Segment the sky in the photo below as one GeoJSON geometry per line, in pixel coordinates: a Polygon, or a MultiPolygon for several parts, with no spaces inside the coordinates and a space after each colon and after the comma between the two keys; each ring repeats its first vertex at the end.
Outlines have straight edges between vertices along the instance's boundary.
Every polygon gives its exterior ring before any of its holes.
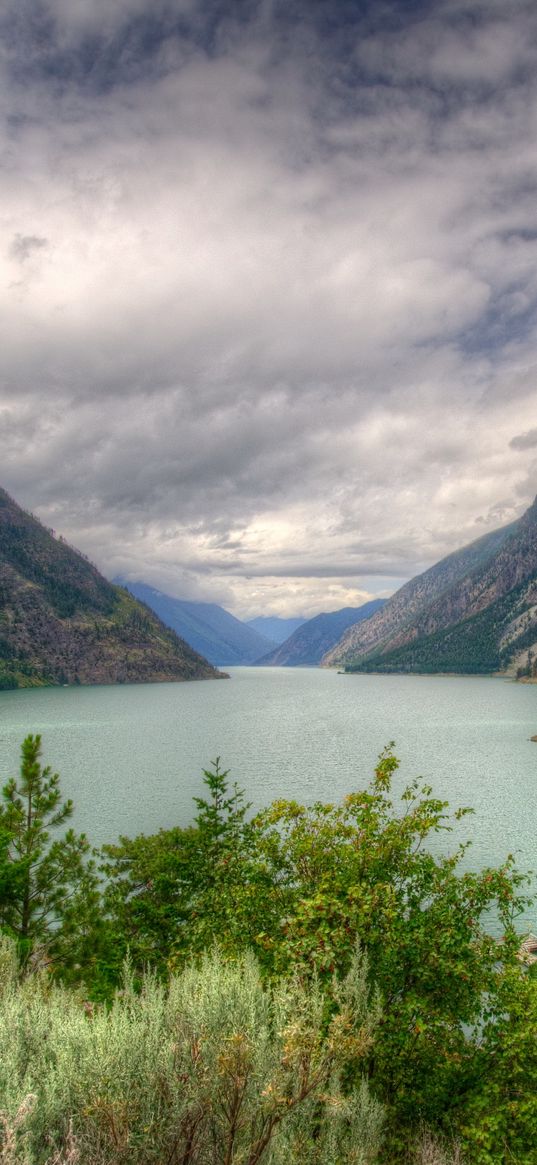
{"type": "Polygon", "coordinates": [[[537,7],[533,0],[439,0],[429,3],[346,0],[4,0],[0,16],[1,196],[0,485],[92,559],[107,576],[142,580],[179,597],[218,602],[243,619],[265,614],[307,616],[385,595],[451,551],[520,515],[537,494],[537,7]]]}

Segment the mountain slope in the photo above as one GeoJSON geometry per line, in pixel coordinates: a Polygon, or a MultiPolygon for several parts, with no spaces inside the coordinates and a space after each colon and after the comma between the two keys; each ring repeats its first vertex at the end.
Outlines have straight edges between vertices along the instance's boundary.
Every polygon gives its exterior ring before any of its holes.
{"type": "Polygon", "coordinates": [[[537,500],[521,519],[480,539],[445,559],[401,588],[366,628],[352,627],[322,662],[329,664],[344,664],[351,670],[488,673],[498,671],[513,675],[528,668],[528,655],[537,645],[537,500]]]}
{"type": "Polygon", "coordinates": [[[265,666],[301,666],[318,664],[324,655],[348,627],[367,619],[384,606],[385,600],[379,599],[367,603],[358,608],[346,608],[333,612],[320,614],[302,624],[286,641],[258,662],[265,666]]]}
{"type": "Polygon", "coordinates": [[[139,682],[216,678],[219,673],[122,588],[112,585],[87,560],[18,506],[5,491],[0,489],[0,688],[15,688],[41,684],[139,682]]]}
{"type": "Polygon", "coordinates": [[[247,621],[247,626],[250,626],[264,636],[275,645],[283,643],[295,630],[306,622],[305,618],[298,617],[290,618],[282,618],[275,616],[259,616],[247,621]]]}
{"type": "Polygon", "coordinates": [[[140,582],[125,584],[131,593],[148,605],[166,625],[170,627],[213,664],[227,666],[251,663],[272,646],[271,641],[233,616],[223,608],[215,604],[176,599],[140,582]]]}

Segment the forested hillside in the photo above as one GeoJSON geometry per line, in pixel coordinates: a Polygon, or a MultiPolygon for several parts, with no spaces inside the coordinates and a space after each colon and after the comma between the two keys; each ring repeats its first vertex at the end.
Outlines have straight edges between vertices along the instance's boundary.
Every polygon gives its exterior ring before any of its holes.
{"type": "Polygon", "coordinates": [[[109,583],[88,560],[16,504],[5,491],[0,490],[0,688],[17,688],[45,684],[141,682],[211,678],[219,675],[213,667],[160,622],[154,614],[124,590],[109,583]]]}
{"type": "Polygon", "coordinates": [[[232,666],[252,663],[271,646],[270,641],[256,630],[238,619],[217,604],[175,598],[141,582],[126,582],[125,585],[132,594],[150,607],[160,619],[213,664],[219,666],[232,666]]]}
{"type": "Polygon", "coordinates": [[[515,676],[534,675],[537,654],[537,500],[518,521],[475,542],[445,559],[401,588],[367,624],[351,628],[322,662],[329,664],[342,663],[351,671],[451,672],[474,674],[497,672],[515,676]]]}

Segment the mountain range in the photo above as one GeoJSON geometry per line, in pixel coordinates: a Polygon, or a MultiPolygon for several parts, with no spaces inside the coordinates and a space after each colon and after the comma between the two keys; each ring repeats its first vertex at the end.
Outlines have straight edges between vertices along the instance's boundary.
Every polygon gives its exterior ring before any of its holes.
{"type": "Polygon", "coordinates": [[[303,617],[297,617],[285,618],[274,616],[259,616],[247,621],[247,625],[257,631],[264,636],[274,645],[278,645],[282,643],[299,627],[307,620],[303,617]]]}
{"type": "Polygon", "coordinates": [[[171,681],[222,677],[219,672],[158,619],[152,611],[123,589],[108,582],[88,560],[19,506],[0,488],[0,688],[30,687],[42,684],[99,683],[171,681]]]}
{"type": "Polygon", "coordinates": [[[177,599],[141,582],[129,582],[123,583],[133,595],[147,604],[161,620],[213,664],[219,666],[228,666],[253,663],[275,645],[272,641],[216,604],[177,599]]]}
{"type": "Polygon", "coordinates": [[[124,584],[135,597],[144,602],[170,627],[215,665],[226,666],[258,664],[264,666],[313,666],[319,663],[322,657],[339,639],[346,628],[371,615],[384,605],[385,600],[374,600],[358,608],[345,608],[335,612],[320,614],[309,620],[297,619],[281,620],[262,617],[253,621],[258,625],[275,625],[276,634],[282,634],[282,625],[290,624],[293,632],[278,645],[259,633],[251,623],[244,623],[216,604],[175,598],[142,582],[126,582],[122,579],[115,579],[124,584]]]}
{"type": "Polygon", "coordinates": [[[358,625],[384,607],[385,599],[375,599],[357,608],[347,607],[334,612],[322,613],[303,623],[280,645],[261,659],[259,663],[265,666],[315,666],[320,662],[323,656],[339,639],[348,627],[358,625]]]}
{"type": "MultiPolygon", "coordinates": [[[[454,552],[406,584],[390,598],[297,621],[287,639],[278,644],[259,632],[259,625],[269,627],[270,616],[245,624],[217,605],[174,599],[143,583],[129,583],[130,590],[107,581],[89,561],[23,509],[0,488],[0,689],[41,684],[137,682],[213,678],[220,676],[214,665],[254,663],[283,666],[323,665],[344,667],[347,671],[491,674],[537,678],[537,499],[520,519],[454,552]]],[[[281,636],[286,620],[275,620],[274,632],[281,636]]]]}
{"type": "Polygon", "coordinates": [[[347,671],[484,674],[497,673],[515,676],[536,675],[537,645],[537,499],[520,519],[481,538],[447,557],[406,584],[389,599],[383,608],[365,623],[350,627],[335,646],[323,657],[323,665],[344,665],[347,671]]]}

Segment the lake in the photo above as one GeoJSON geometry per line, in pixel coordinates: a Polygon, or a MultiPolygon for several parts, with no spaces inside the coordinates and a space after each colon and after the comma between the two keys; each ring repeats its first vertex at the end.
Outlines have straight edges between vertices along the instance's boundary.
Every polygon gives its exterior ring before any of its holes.
{"type": "MultiPolygon", "coordinates": [[[[473,839],[468,865],[498,864],[511,851],[522,869],[537,868],[537,745],[528,739],[537,732],[537,687],[488,678],[342,675],[322,669],[231,668],[231,680],[175,684],[57,688],[0,693],[0,778],[2,783],[17,771],[19,745],[28,732],[42,734],[45,761],[61,774],[62,790],[75,801],[75,827],[85,830],[94,844],[191,821],[193,814],[192,796],[202,794],[201,772],[218,754],[256,809],[282,796],[310,803],[318,799],[334,801],[369,782],[379,751],[392,739],[401,764],[397,787],[420,775],[452,806],[471,805],[477,812],[458,826],[457,837],[473,839]]],[[[443,834],[436,844],[444,849],[450,844],[443,834]]]]}

